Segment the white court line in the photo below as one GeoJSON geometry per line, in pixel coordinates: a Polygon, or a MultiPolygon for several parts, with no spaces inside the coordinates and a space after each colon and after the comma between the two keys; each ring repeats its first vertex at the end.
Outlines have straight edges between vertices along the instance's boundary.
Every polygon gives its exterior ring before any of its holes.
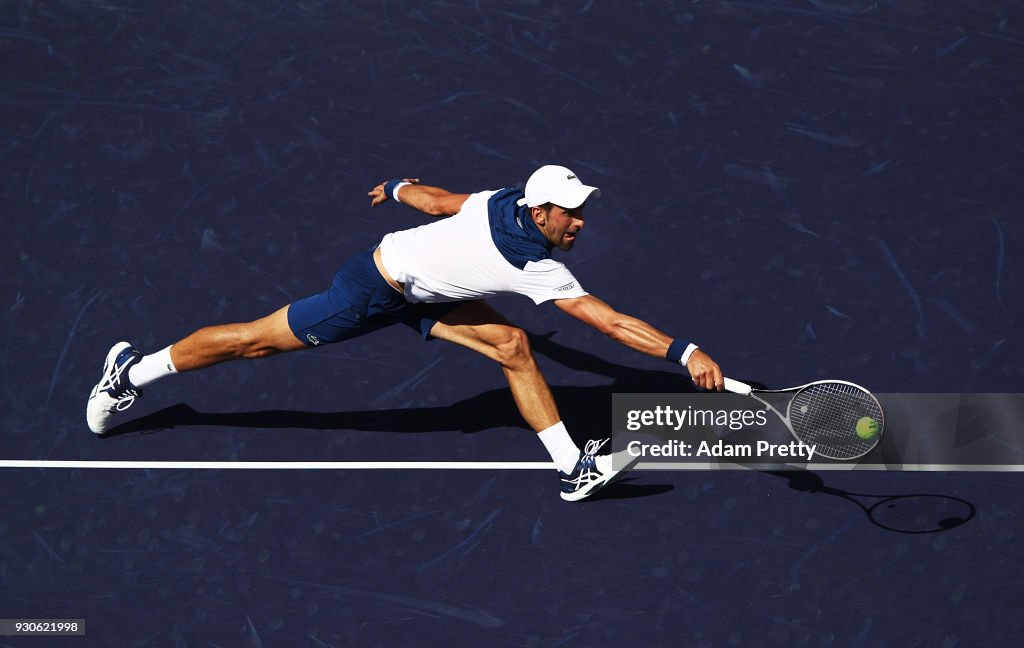
{"type": "Polygon", "coordinates": [[[841,462],[831,463],[786,464],[782,463],[754,463],[747,465],[728,463],[697,462],[695,463],[638,463],[634,469],[659,471],[678,470],[690,471],[697,470],[715,471],[730,470],[794,470],[823,471],[845,471],[849,472],[866,471],[912,472],[1024,472],[1024,465],[1020,464],[987,465],[981,464],[891,464],[845,463],[841,462]]]}
{"type": "MultiPolygon", "coordinates": [[[[0,459],[0,468],[107,469],[172,469],[195,470],[211,469],[224,470],[554,470],[553,462],[451,461],[362,461],[344,462],[322,461],[170,461],[6,460],[0,459]]],[[[758,464],[749,466],[730,463],[638,463],[634,470],[681,471],[745,470],[749,469],[762,470],[858,471],[925,472],[953,471],[958,472],[1024,472],[1024,464],[993,465],[905,464],[900,465],[840,463],[782,464],[758,464]]]]}
{"type": "Polygon", "coordinates": [[[258,470],[407,470],[493,470],[514,469],[525,470],[554,469],[553,462],[469,462],[447,461],[369,461],[347,462],[317,461],[92,461],[28,460],[0,460],[0,468],[128,469],[189,469],[258,470]]]}

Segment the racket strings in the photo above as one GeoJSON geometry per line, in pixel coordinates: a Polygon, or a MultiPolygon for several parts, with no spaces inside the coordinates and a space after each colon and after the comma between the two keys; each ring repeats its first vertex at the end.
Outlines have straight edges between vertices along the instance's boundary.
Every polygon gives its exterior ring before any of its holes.
{"type": "Polygon", "coordinates": [[[854,385],[837,382],[822,382],[808,386],[796,394],[790,406],[789,415],[793,430],[796,436],[805,443],[818,446],[816,452],[825,457],[841,460],[857,458],[869,452],[876,444],[880,436],[883,423],[883,413],[878,403],[870,393],[854,385]],[[879,433],[872,438],[863,440],[856,432],[857,421],[863,417],[870,417],[879,423],[879,433]]]}

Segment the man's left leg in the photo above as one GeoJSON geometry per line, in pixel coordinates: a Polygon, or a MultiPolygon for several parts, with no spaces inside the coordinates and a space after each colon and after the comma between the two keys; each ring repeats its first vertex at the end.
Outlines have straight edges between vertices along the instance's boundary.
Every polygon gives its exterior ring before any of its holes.
{"type": "Polygon", "coordinates": [[[562,484],[561,498],[571,501],[583,499],[614,480],[635,464],[637,458],[623,456],[595,455],[605,442],[589,441],[582,452],[575,445],[562,422],[549,387],[532,354],[526,332],[513,325],[493,308],[480,300],[461,305],[439,319],[430,329],[430,335],[474,350],[498,362],[503,369],[519,411],[548,450],[560,473],[562,484]]]}
{"type": "Polygon", "coordinates": [[[288,305],[265,317],[249,322],[220,325],[201,328],[179,341],[153,354],[144,355],[127,342],[120,342],[111,348],[106,359],[101,380],[93,389],[87,405],[87,421],[91,430],[99,435],[109,429],[115,415],[131,406],[141,393],[141,388],[158,379],[174,373],[199,369],[230,360],[259,358],[278,353],[302,349],[308,346],[298,339],[288,324],[288,305]]]}
{"type": "Polygon", "coordinates": [[[342,341],[399,321],[409,304],[384,281],[375,268],[371,252],[367,251],[354,256],[344,263],[327,290],[296,301],[254,321],[204,327],[156,353],[144,356],[127,342],[117,343],[108,353],[100,381],[92,391],[87,406],[87,421],[92,432],[102,433],[108,430],[117,414],[131,406],[145,385],[173,373],[201,369],[226,361],[257,358],[342,341]]]}

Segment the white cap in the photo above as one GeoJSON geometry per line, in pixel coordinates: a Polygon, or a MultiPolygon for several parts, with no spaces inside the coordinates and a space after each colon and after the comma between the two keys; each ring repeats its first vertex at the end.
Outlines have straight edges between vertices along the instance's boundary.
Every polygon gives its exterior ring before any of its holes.
{"type": "Polygon", "coordinates": [[[595,187],[584,185],[572,171],[564,166],[554,165],[545,165],[536,170],[527,181],[525,188],[525,197],[516,202],[520,205],[532,207],[542,205],[549,202],[567,209],[572,209],[581,205],[592,195],[600,196],[600,190],[595,187]]]}

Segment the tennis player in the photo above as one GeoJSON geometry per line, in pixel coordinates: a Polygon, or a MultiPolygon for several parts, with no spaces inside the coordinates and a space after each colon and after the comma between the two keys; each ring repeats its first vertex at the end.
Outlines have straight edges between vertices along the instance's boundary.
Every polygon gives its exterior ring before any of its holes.
{"type": "Polygon", "coordinates": [[[387,234],[375,248],[356,255],[341,267],[328,290],[295,302],[253,322],[206,327],[153,354],[144,355],[127,342],[116,343],[107,354],[101,379],[92,391],[87,404],[87,424],[97,435],[109,429],[116,415],[130,407],[148,384],[174,373],[204,368],[229,360],[256,358],[344,341],[401,322],[429,338],[437,338],[468,347],[501,364],[518,409],[549,452],[561,476],[561,498],[572,501],[588,497],[632,467],[638,458],[597,453],[608,439],[589,441],[581,451],[565,429],[548,385],[536,364],[526,335],[483,300],[495,295],[519,293],[539,304],[551,301],[560,309],[632,349],[685,366],[698,388],[722,390],[721,368],[692,342],[674,339],[641,320],[622,314],[584,289],[566,266],[551,257],[552,249],[571,250],[584,225],[584,208],[589,198],[601,195],[597,188],[583,184],[572,170],[549,164],[532,173],[523,191],[511,188],[460,195],[410,179],[385,181],[370,190],[371,208],[392,199],[434,217],[451,216],[416,228],[387,234]]]}

